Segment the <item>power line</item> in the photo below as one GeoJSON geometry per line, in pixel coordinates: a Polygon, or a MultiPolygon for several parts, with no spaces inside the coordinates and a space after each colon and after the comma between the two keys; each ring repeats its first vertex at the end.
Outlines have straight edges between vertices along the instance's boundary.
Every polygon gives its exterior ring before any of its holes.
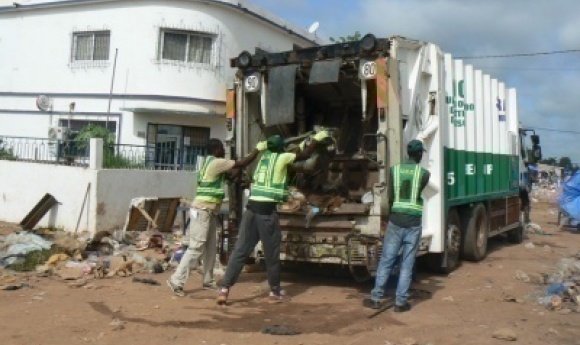
{"type": "Polygon", "coordinates": [[[477,66],[478,68],[488,70],[507,70],[528,71],[580,71],[580,68],[520,68],[514,67],[516,68],[508,67],[495,67],[477,66]]]}
{"type": "Polygon", "coordinates": [[[543,52],[525,53],[506,54],[502,55],[498,55],[476,56],[471,56],[455,57],[461,59],[478,59],[501,58],[524,57],[538,56],[543,55],[568,54],[566,53],[576,53],[580,52],[580,49],[572,49],[568,50],[563,50],[543,52]]]}
{"type": "Polygon", "coordinates": [[[546,128],[538,127],[531,127],[535,130],[551,131],[552,132],[565,133],[580,134],[580,131],[562,130],[546,128]]]}

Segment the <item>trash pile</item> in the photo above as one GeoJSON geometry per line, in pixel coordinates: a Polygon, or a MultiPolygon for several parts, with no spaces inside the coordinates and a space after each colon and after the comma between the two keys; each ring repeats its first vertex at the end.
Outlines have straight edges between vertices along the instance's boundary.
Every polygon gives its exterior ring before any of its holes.
{"type": "MultiPolygon", "coordinates": [[[[185,248],[181,243],[182,237],[182,230],[176,230],[172,233],[162,233],[155,231],[116,232],[101,231],[92,236],[87,233],[75,235],[62,231],[40,230],[35,233],[24,231],[15,232],[5,236],[0,236],[0,268],[20,272],[34,272],[41,277],[55,276],[67,281],[73,281],[77,283],[69,283],[70,287],[77,287],[88,279],[98,279],[116,277],[128,277],[138,273],[162,273],[178,263],[185,248]]],[[[155,285],[151,280],[138,279],[133,281],[155,285]]]]}
{"type": "Polygon", "coordinates": [[[521,271],[516,271],[516,279],[537,284],[542,288],[529,297],[549,310],[557,310],[565,313],[573,311],[580,313],[580,251],[575,256],[560,259],[556,264],[554,270],[548,274],[539,274],[529,276],[521,271]]]}

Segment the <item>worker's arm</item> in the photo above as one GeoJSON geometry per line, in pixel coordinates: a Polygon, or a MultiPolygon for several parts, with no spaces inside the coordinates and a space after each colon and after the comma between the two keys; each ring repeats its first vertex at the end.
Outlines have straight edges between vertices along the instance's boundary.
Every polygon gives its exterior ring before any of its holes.
{"type": "Polygon", "coordinates": [[[296,155],[296,157],[294,161],[300,161],[308,159],[313,153],[315,150],[319,142],[328,137],[329,137],[329,135],[327,131],[324,130],[319,132],[315,135],[311,141],[310,145],[303,150],[299,151],[296,155]]]}
{"type": "Polygon", "coordinates": [[[244,168],[246,167],[253,162],[260,152],[258,149],[254,149],[249,155],[242,159],[235,162],[233,168],[244,168]]]}
{"type": "Polygon", "coordinates": [[[232,168],[244,168],[253,162],[255,159],[259,154],[261,152],[265,151],[267,148],[267,142],[265,141],[262,141],[258,142],[255,148],[249,155],[244,158],[240,160],[235,162],[235,164],[232,168]]]}

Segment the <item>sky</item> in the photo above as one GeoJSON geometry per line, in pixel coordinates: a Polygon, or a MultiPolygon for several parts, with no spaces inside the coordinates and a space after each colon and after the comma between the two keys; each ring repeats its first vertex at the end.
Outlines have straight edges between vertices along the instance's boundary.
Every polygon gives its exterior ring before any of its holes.
{"type": "MultiPolygon", "coordinates": [[[[401,36],[434,43],[455,56],[481,56],[560,51],[580,49],[580,0],[249,0],[254,4],[300,27],[307,28],[317,20],[320,24],[316,34],[324,38],[350,35],[358,30],[363,35],[370,32],[379,37],[401,36]]],[[[518,92],[519,117],[524,126],[535,130],[541,137],[541,144],[544,158],[568,156],[576,163],[580,163],[580,52],[507,58],[471,59],[467,62],[505,82],[507,87],[515,87],[518,92]]]]}

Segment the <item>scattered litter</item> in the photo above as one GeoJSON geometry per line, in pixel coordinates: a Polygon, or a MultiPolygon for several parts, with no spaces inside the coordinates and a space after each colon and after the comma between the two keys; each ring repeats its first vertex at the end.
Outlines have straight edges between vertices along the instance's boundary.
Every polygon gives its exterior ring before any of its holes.
{"type": "Polygon", "coordinates": [[[157,285],[155,286],[162,285],[157,281],[152,279],[146,278],[142,278],[134,277],[132,280],[133,282],[137,282],[152,285],[157,285]]]}
{"type": "Polygon", "coordinates": [[[79,288],[84,286],[87,284],[87,280],[83,278],[82,278],[67,284],[70,288],[79,288]]]}
{"type": "Polygon", "coordinates": [[[287,326],[281,325],[274,325],[272,326],[267,326],[263,328],[262,328],[261,332],[264,334],[279,335],[297,335],[302,333],[287,326]]]}
{"type": "Polygon", "coordinates": [[[3,248],[7,248],[5,252],[4,249],[0,249],[0,257],[11,256],[3,260],[5,264],[10,265],[14,264],[17,259],[14,255],[24,255],[36,251],[49,250],[53,246],[51,242],[35,234],[24,231],[25,232],[13,233],[9,235],[4,239],[3,248]]]}
{"type": "Polygon", "coordinates": [[[528,275],[524,272],[520,270],[517,270],[516,273],[515,279],[516,277],[516,279],[527,283],[530,282],[530,279],[528,275]]]}
{"type": "Polygon", "coordinates": [[[126,322],[123,321],[119,319],[113,319],[109,324],[114,332],[115,331],[123,330],[125,327],[126,322]]]}
{"type": "Polygon", "coordinates": [[[544,232],[541,227],[541,226],[535,223],[528,223],[525,227],[525,229],[526,233],[530,234],[545,235],[552,235],[552,234],[544,232]]]}
{"type": "Polygon", "coordinates": [[[24,287],[26,285],[22,284],[19,284],[15,285],[7,285],[2,288],[2,290],[9,291],[13,291],[18,290],[24,287]]]}

